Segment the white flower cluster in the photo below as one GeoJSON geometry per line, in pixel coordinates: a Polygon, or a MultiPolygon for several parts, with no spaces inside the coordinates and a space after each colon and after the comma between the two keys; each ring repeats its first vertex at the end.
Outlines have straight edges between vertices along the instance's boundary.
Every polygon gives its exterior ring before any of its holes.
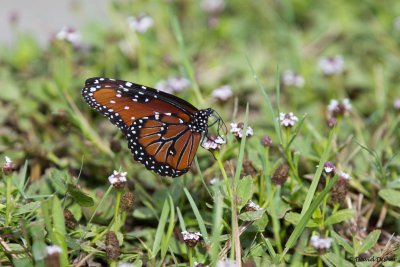
{"type": "Polygon", "coordinates": [[[329,116],[331,117],[335,117],[339,115],[348,115],[349,111],[351,110],[352,106],[349,99],[346,98],[341,101],[334,99],[331,100],[327,108],[329,116]]]}
{"type": "MultiPolygon", "coordinates": [[[[244,127],[242,123],[231,123],[231,128],[230,132],[234,134],[236,137],[241,138],[243,137],[243,127],[244,127]]],[[[253,129],[249,126],[247,127],[246,136],[252,136],[254,134],[253,129]]]]}
{"type": "Polygon", "coordinates": [[[259,205],[255,204],[252,200],[249,200],[246,205],[246,208],[253,211],[257,211],[262,210],[259,205]]]}
{"type": "Polygon", "coordinates": [[[61,247],[54,245],[50,246],[47,246],[47,254],[50,255],[56,254],[60,254],[62,251],[61,247]]]}
{"type": "Polygon", "coordinates": [[[212,14],[214,14],[219,13],[223,11],[225,7],[225,1],[223,0],[202,0],[201,4],[201,8],[206,12],[212,14]]]}
{"type": "Polygon", "coordinates": [[[353,178],[349,175],[349,174],[342,171],[342,172],[339,173],[339,177],[342,179],[349,180],[353,178]]]}
{"type": "Polygon", "coordinates": [[[115,170],[114,171],[112,175],[108,177],[109,182],[113,185],[117,183],[124,183],[128,180],[126,178],[127,172],[119,172],[115,170]]]}
{"type": "Polygon", "coordinates": [[[218,136],[219,137],[213,138],[207,137],[202,144],[202,147],[208,150],[213,150],[220,149],[221,145],[226,143],[226,142],[222,137],[218,136]]]}
{"type": "Polygon", "coordinates": [[[292,113],[294,112],[286,113],[282,113],[281,111],[279,119],[282,126],[287,127],[293,127],[298,120],[298,118],[292,113]]]}
{"type": "Polygon", "coordinates": [[[181,77],[171,77],[168,79],[159,81],[155,86],[155,88],[159,90],[167,93],[172,94],[176,92],[180,92],[186,89],[190,86],[190,82],[188,79],[181,77]]]}
{"type": "Polygon", "coordinates": [[[316,249],[324,249],[326,250],[330,248],[332,243],[332,239],[330,238],[323,238],[317,235],[313,235],[310,240],[310,244],[316,249]]]}
{"type": "Polygon", "coordinates": [[[181,233],[183,237],[183,240],[186,241],[190,240],[199,241],[202,236],[201,233],[197,232],[192,232],[185,231],[181,232],[181,233]]]}
{"type": "Polygon", "coordinates": [[[143,33],[148,31],[149,29],[153,27],[154,23],[153,19],[149,16],[145,14],[141,14],[137,16],[131,16],[127,18],[129,26],[131,29],[139,33],[143,33]]]}
{"type": "Polygon", "coordinates": [[[237,265],[235,261],[228,259],[224,259],[226,260],[220,260],[218,261],[216,266],[219,267],[237,267],[237,265]]]}
{"type": "Polygon", "coordinates": [[[319,61],[319,66],[323,73],[327,75],[332,75],[342,73],[344,69],[344,60],[342,56],[340,55],[335,55],[337,56],[325,57],[321,57],[319,61]]]}
{"type": "Polygon", "coordinates": [[[300,88],[304,86],[305,81],[304,77],[297,73],[291,70],[288,70],[283,73],[283,79],[282,77],[283,84],[287,86],[291,86],[300,88]]]}
{"type": "Polygon", "coordinates": [[[74,47],[78,47],[82,44],[82,40],[80,32],[75,29],[71,27],[63,27],[60,31],[56,33],[56,39],[61,40],[67,41],[67,42],[71,43],[74,47]]]}
{"type": "Polygon", "coordinates": [[[229,85],[225,85],[223,86],[218,88],[214,90],[213,89],[212,96],[220,101],[224,102],[231,98],[233,95],[233,93],[231,88],[229,85]]]}
{"type": "Polygon", "coordinates": [[[400,98],[398,99],[396,99],[393,103],[393,105],[396,110],[400,110],[400,98]]]}

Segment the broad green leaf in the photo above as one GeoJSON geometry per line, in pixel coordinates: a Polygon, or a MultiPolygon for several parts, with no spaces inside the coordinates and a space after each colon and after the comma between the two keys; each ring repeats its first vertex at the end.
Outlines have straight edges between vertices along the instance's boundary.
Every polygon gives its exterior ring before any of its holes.
{"type": "Polygon", "coordinates": [[[63,209],[60,200],[56,197],[54,197],[53,200],[52,212],[53,226],[54,231],[57,242],[56,244],[60,246],[62,250],[61,254],[60,255],[60,260],[61,266],[65,267],[69,266],[68,261],[68,249],[67,247],[65,238],[66,234],[65,223],[63,209]]]}
{"type": "Polygon", "coordinates": [[[398,207],[400,207],[400,191],[395,190],[391,189],[384,189],[379,191],[379,195],[383,200],[384,198],[385,202],[391,205],[398,207]]]}
{"type": "Polygon", "coordinates": [[[237,206],[239,210],[250,200],[253,194],[253,178],[250,176],[246,176],[244,177],[238,181],[237,190],[237,195],[238,201],[237,206]]]}
{"type": "Polygon", "coordinates": [[[22,206],[17,209],[15,213],[12,214],[16,216],[23,214],[28,213],[29,213],[36,210],[40,207],[40,202],[36,201],[38,202],[31,202],[22,206]]]}
{"type": "Polygon", "coordinates": [[[380,230],[375,230],[368,234],[368,235],[361,243],[361,245],[357,247],[356,251],[356,255],[359,255],[372,248],[377,242],[380,236],[381,232],[380,230]]]}
{"type": "Polygon", "coordinates": [[[355,214],[355,210],[351,209],[344,209],[336,212],[327,218],[325,222],[325,225],[335,224],[349,219],[353,217],[355,214]]]}
{"type": "Polygon", "coordinates": [[[291,210],[291,208],[289,204],[284,201],[283,200],[280,196],[276,194],[276,196],[273,202],[269,202],[268,206],[266,208],[269,215],[273,216],[272,207],[272,205],[274,205],[273,207],[275,211],[275,214],[278,219],[282,219],[289,210],[291,210]]]}
{"type": "Polygon", "coordinates": [[[36,223],[35,223],[30,226],[30,230],[33,244],[32,245],[32,254],[35,261],[39,261],[44,259],[46,257],[47,253],[47,246],[45,242],[44,241],[44,232],[43,225],[36,223]]]}
{"type": "MultiPolygon", "coordinates": [[[[286,214],[284,218],[285,220],[294,225],[296,225],[300,222],[301,216],[299,213],[294,212],[290,212],[286,214]]],[[[306,227],[311,227],[309,228],[318,227],[318,224],[312,219],[310,219],[307,223],[306,227]]]]}
{"type": "Polygon", "coordinates": [[[354,250],[346,240],[340,236],[335,232],[332,229],[331,234],[332,236],[338,244],[344,248],[348,253],[353,254],[354,254],[354,250]]]}
{"type": "Polygon", "coordinates": [[[54,197],[53,200],[52,215],[53,221],[53,225],[54,229],[60,233],[65,235],[66,234],[65,225],[64,215],[60,200],[56,197],[54,197]]]}
{"type": "Polygon", "coordinates": [[[51,183],[56,191],[62,195],[66,193],[67,189],[66,178],[65,178],[67,174],[65,172],[57,170],[54,170],[48,178],[51,183]]]}
{"type": "Polygon", "coordinates": [[[269,220],[268,216],[265,212],[261,217],[261,218],[254,222],[252,226],[253,227],[259,232],[264,232],[265,228],[268,224],[269,220]]]}
{"type": "Polygon", "coordinates": [[[150,208],[144,207],[137,207],[139,208],[135,208],[133,212],[133,217],[139,219],[145,220],[154,219],[156,217],[154,213],[150,208]]]}
{"type": "Polygon", "coordinates": [[[265,212],[265,210],[259,210],[257,211],[250,211],[242,213],[238,216],[239,219],[243,221],[254,221],[258,220],[262,217],[265,212]]]}
{"type": "Polygon", "coordinates": [[[47,255],[47,246],[45,242],[44,244],[44,241],[35,240],[32,245],[32,252],[33,258],[37,261],[43,260],[47,255]]]}
{"type": "Polygon", "coordinates": [[[84,193],[78,188],[74,185],[72,184],[68,184],[68,191],[71,196],[72,197],[76,200],[79,205],[85,207],[90,207],[94,205],[94,203],[93,199],[86,194],[84,193]]]}
{"type": "Polygon", "coordinates": [[[13,266],[18,267],[32,267],[34,266],[32,262],[31,262],[29,258],[14,258],[13,261],[13,266]]]}
{"type": "Polygon", "coordinates": [[[333,265],[334,266],[353,267],[354,265],[343,258],[335,254],[335,253],[330,252],[325,254],[322,257],[323,261],[327,264],[329,263],[333,265]]]}

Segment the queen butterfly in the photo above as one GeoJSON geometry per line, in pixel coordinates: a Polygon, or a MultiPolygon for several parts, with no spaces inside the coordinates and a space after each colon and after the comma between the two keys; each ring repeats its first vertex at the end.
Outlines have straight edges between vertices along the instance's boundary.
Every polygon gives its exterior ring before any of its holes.
{"type": "Polygon", "coordinates": [[[148,169],[154,171],[162,176],[177,177],[187,172],[193,160],[202,137],[207,136],[208,128],[218,122],[218,128],[221,124],[221,118],[213,109],[209,108],[200,110],[184,100],[173,95],[148,87],[125,81],[106,78],[95,77],[86,80],[82,93],[84,100],[92,107],[108,118],[114,124],[119,127],[126,137],[131,151],[135,160],[141,163],[148,169]],[[212,116],[217,119],[209,125],[207,120],[212,116]]]}

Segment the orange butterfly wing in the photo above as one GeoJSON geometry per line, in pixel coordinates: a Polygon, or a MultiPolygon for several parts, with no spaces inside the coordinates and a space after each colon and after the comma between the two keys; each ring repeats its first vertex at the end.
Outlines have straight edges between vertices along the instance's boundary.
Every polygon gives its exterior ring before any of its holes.
{"type": "Polygon", "coordinates": [[[125,81],[102,78],[91,78],[86,81],[86,85],[83,89],[82,94],[86,102],[105,116],[123,131],[128,141],[128,145],[133,155],[134,159],[144,164],[147,169],[154,171],[163,176],[177,177],[187,172],[193,160],[202,136],[201,132],[191,131],[190,124],[198,109],[182,99],[151,88],[125,81]]]}

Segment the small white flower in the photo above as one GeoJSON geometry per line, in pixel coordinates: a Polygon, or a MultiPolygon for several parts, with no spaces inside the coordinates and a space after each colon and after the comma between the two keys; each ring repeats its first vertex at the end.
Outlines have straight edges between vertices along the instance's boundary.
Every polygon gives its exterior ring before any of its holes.
{"type": "Polygon", "coordinates": [[[184,90],[190,86],[190,82],[188,79],[181,77],[170,77],[167,81],[168,85],[172,88],[173,92],[180,92],[184,90]]]}
{"type": "MultiPolygon", "coordinates": [[[[242,123],[231,123],[231,130],[230,132],[234,134],[236,137],[241,138],[243,137],[243,130],[244,124],[242,123]]],[[[253,129],[249,126],[247,127],[246,136],[252,136],[254,134],[253,129]]]]}
{"type": "Polygon", "coordinates": [[[303,87],[305,82],[304,77],[303,77],[299,74],[291,70],[288,70],[284,72],[283,77],[283,83],[287,86],[292,86],[300,88],[303,87]]]}
{"type": "Polygon", "coordinates": [[[257,211],[262,210],[259,205],[255,204],[252,200],[249,200],[246,205],[245,208],[248,211],[257,211]]]}
{"type": "Polygon", "coordinates": [[[224,102],[231,98],[233,94],[231,87],[229,85],[225,85],[223,86],[218,88],[214,90],[213,89],[212,96],[220,101],[224,102]]]}
{"type": "Polygon", "coordinates": [[[16,167],[16,166],[12,160],[7,156],[5,156],[5,161],[3,165],[2,169],[5,174],[9,174],[14,171],[15,171],[16,167]]]}
{"type": "Polygon", "coordinates": [[[213,185],[219,182],[219,178],[215,177],[213,178],[209,181],[210,186],[211,185],[213,185]]]}
{"type": "Polygon", "coordinates": [[[219,267],[237,267],[237,265],[235,261],[228,259],[224,259],[226,260],[220,260],[218,261],[216,266],[219,267]]]}
{"type": "Polygon", "coordinates": [[[398,31],[400,31],[400,16],[399,16],[395,18],[393,24],[394,29],[398,31]]]}
{"type": "Polygon", "coordinates": [[[330,75],[337,74],[343,72],[344,68],[344,61],[342,56],[340,55],[336,55],[338,56],[326,57],[321,57],[319,61],[319,65],[320,69],[325,73],[323,74],[330,75]]]}
{"type": "Polygon", "coordinates": [[[279,119],[282,126],[287,127],[293,127],[298,120],[298,118],[292,113],[294,112],[286,113],[282,113],[281,111],[280,116],[280,118],[279,119]]]}
{"type": "Polygon", "coordinates": [[[327,108],[328,110],[328,112],[332,113],[333,111],[337,109],[339,105],[339,101],[335,99],[332,99],[329,104],[327,108]]]}
{"type": "Polygon", "coordinates": [[[333,171],[334,173],[335,167],[333,163],[328,161],[328,162],[325,163],[323,168],[325,173],[328,174],[332,173],[333,171]]]}
{"type": "Polygon", "coordinates": [[[118,263],[117,267],[134,267],[134,265],[130,263],[118,263]]]}
{"type": "Polygon", "coordinates": [[[128,17],[128,23],[131,29],[137,32],[142,33],[147,32],[152,26],[153,28],[154,23],[153,19],[149,16],[144,14],[141,14],[137,16],[132,16],[128,17]]]}
{"type": "Polygon", "coordinates": [[[181,232],[184,241],[191,240],[199,241],[202,236],[200,232],[192,232],[185,231],[181,232]]]}
{"type": "Polygon", "coordinates": [[[159,90],[167,93],[172,94],[176,92],[180,92],[184,90],[190,86],[190,82],[188,79],[181,77],[171,77],[167,80],[162,80],[158,82],[155,86],[155,88],[159,90]]]}
{"type": "Polygon", "coordinates": [[[349,100],[349,99],[346,98],[341,101],[335,100],[337,99],[332,99],[329,104],[327,108],[329,116],[332,117],[336,117],[340,115],[348,115],[349,112],[352,108],[352,106],[349,100]]]}
{"type": "Polygon", "coordinates": [[[77,47],[81,45],[82,41],[80,32],[75,29],[71,27],[63,27],[60,31],[56,33],[56,39],[66,41],[70,43],[75,47],[77,47]]]}
{"type": "Polygon", "coordinates": [[[202,147],[208,150],[213,150],[220,149],[222,144],[224,144],[227,142],[220,136],[216,137],[210,136],[211,137],[206,137],[206,138],[202,144],[202,147]]]}
{"type": "Polygon", "coordinates": [[[225,7],[225,1],[223,0],[202,0],[201,4],[201,8],[206,12],[212,14],[217,14],[223,11],[225,7]]]}
{"type": "Polygon", "coordinates": [[[127,172],[119,172],[115,170],[114,171],[112,175],[108,177],[109,182],[113,185],[119,183],[124,183],[128,180],[126,178],[127,172]]]}
{"type": "Polygon", "coordinates": [[[400,98],[396,99],[393,104],[393,105],[396,110],[400,110],[400,98]]]}
{"type": "Polygon", "coordinates": [[[349,175],[349,174],[342,171],[342,172],[339,173],[339,177],[342,179],[349,180],[353,178],[349,175]]]}
{"type": "Polygon", "coordinates": [[[317,235],[313,235],[310,240],[310,244],[316,249],[322,249],[326,250],[330,248],[332,243],[332,239],[330,238],[321,238],[321,237],[317,235]]]}
{"type": "Polygon", "coordinates": [[[47,246],[47,254],[49,255],[56,254],[60,254],[62,251],[61,247],[54,245],[50,246],[47,246]]]}
{"type": "Polygon", "coordinates": [[[14,162],[7,156],[5,156],[5,162],[8,164],[10,164],[14,162]]]}
{"type": "Polygon", "coordinates": [[[160,81],[156,83],[155,88],[166,93],[171,94],[173,93],[173,89],[170,86],[167,81],[163,80],[160,81]]]}

